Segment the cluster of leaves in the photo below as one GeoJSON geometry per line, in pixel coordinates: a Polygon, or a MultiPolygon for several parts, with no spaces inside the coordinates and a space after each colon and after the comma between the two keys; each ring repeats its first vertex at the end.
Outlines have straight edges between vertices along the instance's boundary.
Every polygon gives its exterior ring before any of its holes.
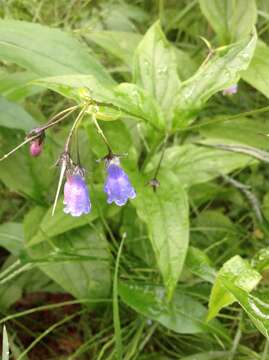
{"type": "MultiPolygon", "coordinates": [[[[268,281],[265,274],[269,266],[269,228],[267,170],[265,165],[269,162],[268,143],[269,124],[264,114],[268,111],[269,85],[267,80],[269,68],[268,25],[269,8],[266,1],[244,0],[197,0],[161,3],[158,15],[152,4],[130,4],[114,1],[104,1],[90,7],[89,20],[78,13],[78,19],[69,21],[70,8],[55,28],[30,21],[0,20],[0,58],[2,62],[0,92],[1,153],[5,153],[17,144],[29,130],[44,122],[47,116],[75,103],[80,104],[87,98],[98,105],[97,117],[115,153],[129,153],[123,163],[137,192],[137,198],[122,209],[106,205],[103,192],[104,173],[95,160],[106,155],[106,150],[97,135],[89,117],[84,118],[79,134],[83,163],[89,170],[86,180],[90,183],[93,212],[76,219],[63,213],[61,198],[52,218],[51,205],[57,182],[57,172],[51,167],[63,145],[70,123],[50,132],[40,161],[30,157],[26,148],[0,163],[0,177],[8,198],[18,197],[20,210],[14,215],[13,205],[2,212],[3,223],[0,227],[0,244],[10,255],[5,254],[0,274],[0,308],[6,314],[12,305],[25,294],[38,291],[67,292],[87,307],[81,311],[89,314],[101,304],[113,314],[106,326],[106,342],[98,344],[98,359],[174,359],[267,359],[269,327],[268,281]],[[219,92],[239,82],[239,93],[232,98],[223,98],[219,92]],[[148,182],[157,179],[160,185],[155,192],[148,182]],[[151,24],[152,15],[161,19],[151,24]],[[207,49],[199,37],[206,38],[207,49]],[[249,345],[249,338],[255,338],[253,345],[249,345]],[[113,321],[114,331],[110,327],[113,321]]],[[[69,358],[80,358],[93,347],[86,330],[85,343],[69,358]]],[[[19,359],[25,358],[32,345],[22,351],[12,343],[19,359]]],[[[46,23],[41,13],[32,18],[46,23]]],[[[2,318],[10,332],[8,320],[11,316],[2,318]]],[[[42,335],[34,341],[34,345],[42,339],[42,335]]]]}

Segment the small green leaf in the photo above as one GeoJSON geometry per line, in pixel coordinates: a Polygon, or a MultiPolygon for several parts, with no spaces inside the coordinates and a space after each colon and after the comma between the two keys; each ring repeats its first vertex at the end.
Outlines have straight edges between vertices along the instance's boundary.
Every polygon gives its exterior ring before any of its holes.
{"type": "Polygon", "coordinates": [[[134,69],[134,78],[136,83],[148,91],[158,102],[163,110],[166,111],[170,110],[172,104],[175,96],[179,92],[180,82],[177,71],[177,58],[174,49],[168,42],[160,26],[159,22],[156,22],[147,32],[138,47],[135,54],[134,69]]]}
{"type": "Polygon", "coordinates": [[[155,193],[150,186],[145,186],[145,182],[137,184],[137,198],[133,203],[137,210],[139,216],[147,225],[149,236],[155,255],[159,269],[162,275],[167,292],[167,296],[170,300],[171,298],[182,270],[188,248],[189,234],[188,203],[187,195],[173,174],[169,173],[168,178],[160,177],[160,181],[161,185],[155,193]]]}
{"type": "Polygon", "coordinates": [[[224,337],[227,335],[218,322],[214,321],[208,323],[206,321],[206,308],[196,300],[187,294],[185,294],[183,290],[179,289],[175,291],[174,296],[170,303],[165,302],[165,289],[160,286],[137,284],[122,282],[119,285],[119,293],[123,301],[134,310],[149,319],[157,321],[167,328],[172,330],[180,334],[191,334],[212,332],[224,337]]]}
{"type": "Polygon", "coordinates": [[[181,128],[186,126],[207,101],[212,96],[216,93],[238,82],[242,71],[247,69],[253,55],[255,49],[257,36],[254,31],[250,38],[250,36],[229,46],[222,51],[218,50],[206,63],[202,64],[196,73],[189,79],[183,83],[174,101],[174,124],[175,128],[181,128]]]}
{"type": "Polygon", "coordinates": [[[249,34],[256,22],[257,16],[256,0],[248,0],[246,5],[246,0],[199,0],[200,6],[203,13],[217,34],[222,45],[238,40],[249,34]]]}
{"type": "Polygon", "coordinates": [[[38,123],[33,119],[31,115],[26,112],[21,106],[15,103],[11,102],[7,100],[3,97],[0,97],[0,126],[3,126],[9,128],[18,129],[26,131],[28,131],[32,129],[37,126],[38,126],[38,123]]]}
{"type": "Polygon", "coordinates": [[[17,64],[41,76],[50,76],[70,74],[92,74],[101,81],[105,83],[113,83],[112,79],[103,67],[89,52],[87,47],[68,34],[58,29],[53,29],[43,25],[23,21],[11,20],[0,20],[0,58],[17,64]]]}
{"type": "Polygon", "coordinates": [[[226,288],[223,283],[223,279],[226,279],[233,284],[247,292],[249,292],[258,284],[261,279],[260,274],[250,266],[248,262],[239,256],[235,256],[227,261],[218,272],[214,285],[211,292],[209,303],[209,307],[208,318],[209,320],[215,317],[222,308],[227,306],[233,303],[236,299],[233,294],[226,290],[226,288]]]}

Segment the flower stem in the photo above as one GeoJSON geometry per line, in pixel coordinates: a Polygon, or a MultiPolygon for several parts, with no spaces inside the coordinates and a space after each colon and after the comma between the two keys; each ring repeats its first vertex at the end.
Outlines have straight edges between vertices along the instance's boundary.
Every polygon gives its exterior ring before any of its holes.
{"type": "Polygon", "coordinates": [[[112,148],[111,147],[107,139],[98,123],[98,122],[94,113],[92,113],[92,119],[95,126],[99,135],[101,136],[108,149],[109,154],[113,154],[112,148]]]}
{"type": "Polygon", "coordinates": [[[2,161],[11,155],[23,146],[28,143],[36,139],[40,136],[40,133],[53,126],[59,123],[65,119],[74,111],[78,108],[78,105],[74,106],[64,110],[53,117],[48,121],[48,123],[37,129],[39,131],[31,136],[28,136],[25,140],[0,158],[0,162],[2,161]],[[58,118],[60,115],[64,115],[62,117],[58,118]]]}

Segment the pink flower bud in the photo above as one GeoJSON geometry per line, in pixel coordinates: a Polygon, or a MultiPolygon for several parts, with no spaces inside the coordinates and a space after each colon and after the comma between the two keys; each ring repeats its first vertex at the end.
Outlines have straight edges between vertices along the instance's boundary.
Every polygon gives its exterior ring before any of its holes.
{"type": "Polygon", "coordinates": [[[30,152],[31,156],[36,157],[40,155],[42,151],[42,143],[38,137],[37,139],[33,140],[30,144],[30,152]]]}

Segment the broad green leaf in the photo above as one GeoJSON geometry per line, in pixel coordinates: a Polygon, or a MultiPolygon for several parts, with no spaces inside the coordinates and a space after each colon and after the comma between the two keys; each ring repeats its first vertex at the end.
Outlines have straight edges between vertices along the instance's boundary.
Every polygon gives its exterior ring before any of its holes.
{"type": "Polygon", "coordinates": [[[242,78],[248,83],[259,91],[263,94],[269,99],[269,82],[268,78],[269,64],[269,48],[263,41],[259,40],[253,57],[249,66],[247,70],[242,73],[242,78]]]}
{"type": "Polygon", "coordinates": [[[257,9],[255,0],[247,0],[247,5],[245,0],[199,0],[200,6],[203,13],[217,34],[222,45],[238,40],[249,34],[255,25],[257,17],[257,9]]]}
{"type": "Polygon", "coordinates": [[[156,22],[147,32],[138,47],[135,54],[134,69],[134,79],[137,84],[147,90],[158,102],[163,110],[166,111],[170,110],[173,101],[179,90],[180,82],[177,72],[177,60],[175,52],[171,45],[168,42],[160,26],[159,22],[156,22]]]}
{"type": "Polygon", "coordinates": [[[175,291],[174,296],[170,303],[165,302],[165,289],[160,286],[127,283],[122,281],[119,285],[119,294],[124,302],[134,310],[149,319],[157,321],[167,328],[172,330],[180,334],[193,334],[207,332],[215,333],[221,336],[225,337],[225,333],[219,323],[215,321],[207,323],[206,320],[206,311],[205,307],[189,295],[185,294],[183,290],[179,289],[175,291]]]}
{"type": "Polygon", "coordinates": [[[30,82],[38,78],[38,76],[30,72],[26,71],[22,71],[18,72],[10,73],[6,71],[0,71],[0,94],[9,100],[14,101],[20,101],[27,97],[35,94],[41,91],[40,87],[30,84],[30,82]]]}
{"type": "Polygon", "coordinates": [[[128,83],[122,83],[116,86],[103,86],[97,79],[92,76],[82,75],[69,75],[67,76],[62,76],[39,79],[36,83],[56,91],[65,96],[70,97],[78,101],[80,101],[86,97],[88,97],[99,103],[114,107],[129,116],[138,118],[147,122],[155,128],[160,129],[164,128],[164,119],[157,103],[153,97],[144,90],[134,84],[128,83]]]}
{"type": "Polygon", "coordinates": [[[22,224],[13,222],[8,222],[10,223],[5,223],[1,225],[0,226],[0,246],[5,248],[7,250],[14,255],[18,255],[21,251],[23,247],[23,229],[22,224]]]}
{"type": "Polygon", "coordinates": [[[40,76],[50,76],[72,74],[92,74],[101,81],[105,83],[112,83],[112,80],[106,71],[89,52],[86,46],[81,43],[69,34],[58,29],[53,29],[43,25],[14,20],[0,20],[0,59],[15,63],[35,73],[40,76]]]}
{"type": "Polygon", "coordinates": [[[207,255],[201,250],[195,247],[191,246],[190,245],[187,255],[185,265],[190,272],[199,277],[211,283],[214,283],[216,272],[214,268],[213,268],[207,255]]]}
{"type": "Polygon", "coordinates": [[[269,304],[264,302],[258,298],[248,293],[249,292],[240,287],[228,278],[224,277],[222,281],[223,286],[225,286],[226,291],[230,293],[233,298],[239,303],[246,312],[254,324],[257,328],[265,337],[269,338],[269,304]]]}
{"type": "Polygon", "coordinates": [[[188,202],[187,195],[175,176],[169,172],[168,178],[160,177],[161,186],[155,193],[150,186],[145,186],[145,183],[140,183],[136,185],[137,197],[133,202],[137,210],[139,218],[144,221],[147,226],[150,240],[154,251],[158,267],[162,275],[167,292],[167,297],[171,299],[178,280],[181,273],[187,252],[189,237],[188,202]]]}
{"type": "Polygon", "coordinates": [[[255,32],[252,35],[229,46],[221,50],[217,50],[207,62],[201,65],[197,72],[189,79],[183,83],[174,101],[174,126],[177,128],[181,128],[185,126],[189,123],[200,108],[216,93],[238,82],[241,75],[242,71],[247,69],[253,55],[255,49],[257,36],[255,32]]]}
{"type": "Polygon", "coordinates": [[[223,279],[226,279],[233,284],[247,292],[249,292],[254,289],[261,279],[260,274],[250,266],[248,262],[237,255],[232,258],[225,263],[219,271],[212,289],[209,302],[209,307],[208,318],[209,320],[215,317],[222,308],[227,306],[236,301],[236,298],[228,291],[223,283],[223,279]]]}
{"type": "Polygon", "coordinates": [[[0,126],[3,126],[9,128],[18,129],[26,131],[28,131],[32,129],[38,125],[38,123],[33,119],[31,115],[26,112],[21,106],[15,103],[9,101],[3,97],[0,97],[0,126]]]}
{"type": "MultiPolygon", "coordinates": [[[[223,116],[218,116],[216,117],[210,118],[210,123],[212,120],[212,123],[201,127],[200,131],[199,131],[201,135],[208,139],[225,139],[229,140],[235,144],[243,144],[248,145],[254,147],[268,149],[269,143],[267,137],[260,135],[269,133],[269,122],[265,121],[262,119],[249,119],[244,117],[230,120],[223,116]]],[[[204,121],[207,122],[206,118],[204,121]]]]}
{"type": "Polygon", "coordinates": [[[141,40],[142,36],[140,34],[132,32],[112,31],[94,31],[86,34],[85,37],[96,44],[101,47],[109,53],[123,61],[127,66],[132,66],[133,55],[137,46],[141,40]]]}
{"type": "Polygon", "coordinates": [[[192,76],[195,72],[197,70],[198,66],[191,55],[181,49],[175,48],[174,48],[176,56],[177,68],[178,73],[181,80],[186,80],[192,76]]]}
{"type": "Polygon", "coordinates": [[[38,244],[28,248],[28,255],[35,261],[37,261],[37,266],[48,276],[63,288],[77,298],[92,299],[106,297],[110,290],[110,270],[108,245],[104,235],[100,226],[88,226],[79,229],[67,232],[60,236],[52,239],[48,242],[44,241],[38,244]]]}
{"type": "MultiPolygon", "coordinates": [[[[231,157],[231,153],[222,150],[207,148],[190,144],[179,146],[175,146],[168,148],[165,152],[161,170],[161,173],[165,173],[169,170],[176,174],[179,183],[184,187],[190,187],[193,185],[209,181],[223,174],[229,173],[239,168],[242,168],[255,163],[249,156],[235,153],[231,157]]],[[[149,174],[156,168],[160,154],[153,158],[153,159],[146,169],[149,174]]]]}

